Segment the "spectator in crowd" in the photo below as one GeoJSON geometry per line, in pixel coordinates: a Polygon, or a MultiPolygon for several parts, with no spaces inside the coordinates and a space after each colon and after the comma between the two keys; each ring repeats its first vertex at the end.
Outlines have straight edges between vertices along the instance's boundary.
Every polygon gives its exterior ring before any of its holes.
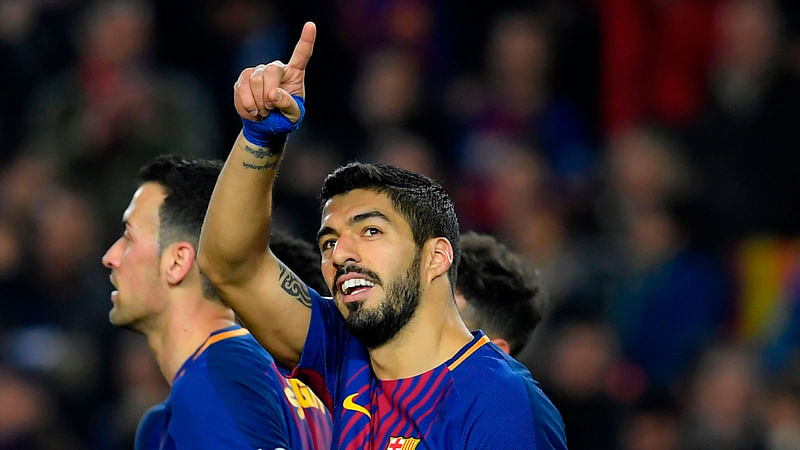
{"type": "Polygon", "coordinates": [[[496,156],[477,151],[469,145],[481,141],[486,135],[519,141],[522,145],[538,149],[553,174],[558,186],[568,193],[579,192],[588,184],[595,155],[588,139],[588,132],[576,109],[567,100],[560,98],[552,91],[549,78],[551,51],[550,34],[540,17],[524,13],[503,15],[494,22],[485,53],[485,74],[482,80],[465,80],[454,85],[454,90],[449,97],[449,111],[461,120],[464,135],[461,148],[457,156],[459,162],[466,167],[483,164],[496,156]]]}
{"type": "MultiPolygon", "coordinates": [[[[559,323],[550,334],[551,348],[546,350],[548,354],[539,356],[547,361],[543,375],[543,382],[553,394],[553,401],[562,413],[565,421],[568,442],[571,449],[614,449],[619,447],[617,431],[621,422],[621,406],[618,395],[608,386],[619,360],[616,338],[612,330],[593,318],[573,317],[559,323]]],[[[635,390],[640,388],[628,380],[626,388],[635,390]]]]}
{"type": "Polygon", "coordinates": [[[710,236],[717,246],[728,244],[755,234],[769,233],[784,236],[796,235],[800,227],[800,213],[788,199],[800,196],[800,159],[797,152],[788,150],[800,147],[800,134],[793,119],[800,113],[800,76],[781,59],[782,36],[779,16],[774,2],[757,0],[732,0],[722,5],[715,27],[719,42],[709,75],[710,92],[701,114],[689,128],[687,135],[688,148],[702,180],[701,200],[713,220],[714,235],[710,236]]]}
{"type": "Polygon", "coordinates": [[[758,399],[762,393],[762,387],[759,381],[758,371],[753,358],[747,351],[733,346],[724,346],[711,348],[702,355],[692,380],[688,410],[682,421],[679,448],[752,449],[766,448],[764,421],[759,417],[758,399]]]}
{"type": "Polygon", "coordinates": [[[5,410],[0,417],[0,448],[17,449],[25,448],[78,450],[83,448],[79,440],[72,431],[63,427],[62,412],[53,401],[53,396],[42,381],[32,374],[10,368],[4,364],[0,364],[0,402],[5,410]]]}
{"type": "Polygon", "coordinates": [[[658,392],[652,392],[645,395],[636,402],[631,411],[626,417],[622,426],[621,438],[622,448],[630,450],[672,450],[678,448],[679,434],[679,409],[675,402],[668,393],[658,392]]]}
{"type": "Polygon", "coordinates": [[[105,234],[118,219],[101,205],[120,204],[125,201],[124,193],[135,183],[135,169],[156,155],[170,151],[189,156],[208,157],[217,149],[216,117],[200,87],[189,77],[167,72],[152,64],[148,58],[153,22],[151,5],[137,0],[116,0],[112,2],[97,2],[86,11],[78,41],[79,58],[74,67],[56,75],[35,93],[27,111],[30,135],[26,147],[31,152],[47,156],[58,169],[59,178],[76,188],[92,202],[93,209],[100,212],[103,236],[109,240],[113,236],[105,234]]]}
{"type": "Polygon", "coordinates": [[[720,333],[730,308],[727,277],[720,262],[692,237],[692,233],[699,231],[693,220],[697,213],[686,195],[690,184],[687,171],[682,169],[679,151],[666,138],[646,129],[631,129],[613,141],[609,153],[609,196],[600,203],[599,209],[616,248],[613,254],[619,261],[607,299],[606,312],[609,321],[619,334],[623,354],[642,367],[656,388],[666,389],[674,379],[686,371],[705,346],[720,333]]]}

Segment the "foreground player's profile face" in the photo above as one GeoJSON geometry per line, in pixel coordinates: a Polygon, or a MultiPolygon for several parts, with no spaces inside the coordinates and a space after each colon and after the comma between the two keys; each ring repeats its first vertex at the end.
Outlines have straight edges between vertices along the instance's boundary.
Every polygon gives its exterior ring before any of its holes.
{"type": "Polygon", "coordinates": [[[335,302],[352,334],[368,347],[374,348],[381,345],[395,335],[408,321],[416,309],[420,292],[420,253],[416,247],[410,225],[393,207],[391,201],[386,195],[363,189],[357,189],[334,197],[324,205],[318,242],[322,255],[322,267],[323,275],[333,295],[335,302]]]}
{"type": "Polygon", "coordinates": [[[111,294],[112,308],[109,314],[110,322],[116,326],[132,328],[141,331],[142,322],[162,307],[159,299],[160,259],[158,239],[159,209],[166,196],[164,189],[156,183],[145,183],[135,193],[123,216],[124,233],[107,251],[102,259],[103,264],[111,270],[110,280],[116,289],[111,294]]]}

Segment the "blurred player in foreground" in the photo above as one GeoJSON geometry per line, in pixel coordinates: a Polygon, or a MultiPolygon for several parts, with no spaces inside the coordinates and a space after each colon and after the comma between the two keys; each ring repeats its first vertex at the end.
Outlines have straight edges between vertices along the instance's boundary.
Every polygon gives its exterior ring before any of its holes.
{"type": "Polygon", "coordinates": [[[496,346],[512,356],[516,356],[524,347],[530,335],[540,321],[546,298],[544,291],[538,283],[538,275],[526,268],[522,259],[492,236],[471,232],[461,236],[461,259],[459,264],[455,292],[455,299],[462,318],[470,330],[482,329],[496,346]]]}
{"type": "Polygon", "coordinates": [[[335,448],[392,450],[565,448],[563,421],[526,368],[495,347],[482,332],[470,333],[459,316],[452,293],[459,253],[458,223],[450,198],[438,184],[418,174],[384,165],[351,164],[340,168],[326,178],[321,195],[323,206],[318,242],[322,255],[321,270],[334,299],[323,299],[290,271],[268,250],[273,185],[289,132],[298,126],[304,114],[304,72],[313,50],[317,28],[307,22],[288,64],[276,62],[243,70],[234,88],[234,104],[243,121],[243,132],[237,139],[215,188],[201,236],[199,266],[262,343],[279,360],[305,376],[333,412],[335,448]]]}
{"type": "Polygon", "coordinates": [[[164,377],[172,387],[167,401],[150,409],[140,423],[136,438],[136,449],[212,448],[217,449],[322,449],[330,447],[331,419],[321,401],[301,382],[283,376],[270,356],[245,329],[235,323],[233,311],[220,300],[214,288],[200,272],[196,263],[196,250],[205,211],[221,166],[220,162],[183,160],[175,156],[158,157],[140,170],[141,184],[123,215],[124,233],[107,251],[101,262],[111,270],[110,280],[116,289],[111,295],[113,306],[109,314],[111,323],[144,334],[164,377]]]}

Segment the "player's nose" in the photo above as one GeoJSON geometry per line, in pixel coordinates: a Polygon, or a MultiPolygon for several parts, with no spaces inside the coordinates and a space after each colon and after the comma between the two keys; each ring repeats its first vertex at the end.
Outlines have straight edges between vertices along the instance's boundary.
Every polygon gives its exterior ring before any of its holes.
{"type": "Polygon", "coordinates": [[[116,242],[109,247],[101,259],[102,264],[106,267],[110,269],[114,268],[118,266],[122,248],[122,238],[120,237],[116,242]]]}
{"type": "Polygon", "coordinates": [[[338,237],[332,253],[331,259],[335,267],[342,267],[349,263],[360,263],[360,258],[358,254],[356,241],[350,233],[344,233],[338,237]]]}

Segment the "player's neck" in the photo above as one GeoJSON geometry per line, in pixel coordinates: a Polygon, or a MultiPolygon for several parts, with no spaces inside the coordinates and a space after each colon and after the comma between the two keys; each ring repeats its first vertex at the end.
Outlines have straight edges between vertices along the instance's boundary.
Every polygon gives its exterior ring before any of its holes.
{"type": "Polygon", "coordinates": [[[448,290],[446,293],[438,293],[436,298],[422,298],[418,309],[407,325],[391,340],[382,346],[369,351],[373,371],[379,379],[386,380],[405,378],[421,374],[444,363],[470,341],[473,337],[459,316],[456,306],[448,290]]]}
{"type": "Polygon", "coordinates": [[[187,298],[171,302],[171,308],[160,331],[147,334],[148,342],[165,380],[171,385],[177,372],[187,359],[199,348],[209,335],[215,331],[235,324],[233,313],[228,309],[210,302],[199,296],[191,299],[187,298]]]}

